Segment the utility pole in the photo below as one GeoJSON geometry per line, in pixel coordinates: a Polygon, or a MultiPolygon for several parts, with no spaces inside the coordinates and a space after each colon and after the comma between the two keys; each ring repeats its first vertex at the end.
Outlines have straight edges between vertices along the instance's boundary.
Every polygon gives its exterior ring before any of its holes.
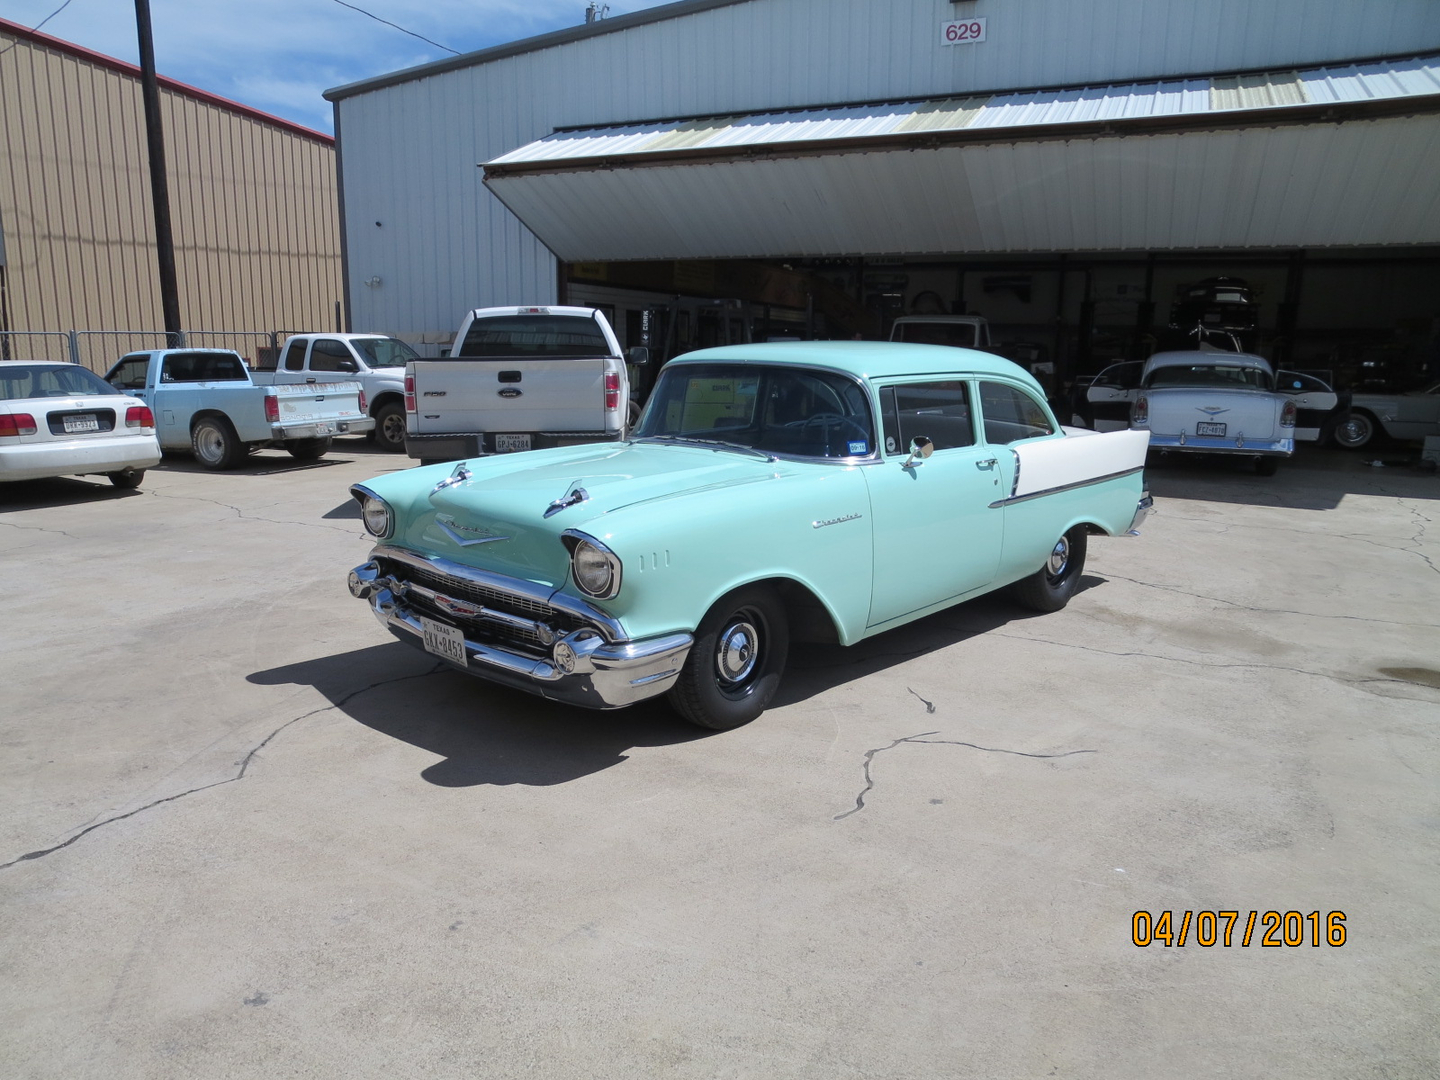
{"type": "Polygon", "coordinates": [[[143,99],[157,245],[157,259],[163,316],[169,347],[179,347],[182,328],[179,307],[162,123],[158,83],[155,66],[149,0],[135,0],[143,99]]]}

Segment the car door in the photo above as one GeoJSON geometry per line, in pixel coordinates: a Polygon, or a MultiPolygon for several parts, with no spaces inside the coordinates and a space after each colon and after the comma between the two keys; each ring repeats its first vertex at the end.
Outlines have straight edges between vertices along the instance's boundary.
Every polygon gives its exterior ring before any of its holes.
{"type": "Polygon", "coordinates": [[[1276,391],[1292,398],[1296,402],[1297,414],[1294,438],[1298,441],[1317,442],[1325,425],[1335,413],[1338,405],[1338,395],[1325,381],[1316,376],[1303,372],[1280,370],[1276,372],[1276,391]]]}
{"type": "Polygon", "coordinates": [[[1102,370],[1087,390],[1085,396],[1087,415],[1082,414],[1088,425],[1099,431],[1126,430],[1129,426],[1131,408],[1139,393],[1139,384],[1144,365],[1140,362],[1124,362],[1111,365],[1102,370]]]}
{"type": "Polygon", "coordinates": [[[874,536],[872,594],[868,626],[873,627],[984,588],[994,580],[1002,539],[1002,512],[990,506],[1003,497],[1004,474],[994,452],[976,440],[971,386],[961,378],[899,381],[879,387],[883,436],[882,463],[864,470],[869,486],[874,536]],[[918,437],[930,438],[934,450],[929,459],[908,461],[911,442],[918,437]]]}

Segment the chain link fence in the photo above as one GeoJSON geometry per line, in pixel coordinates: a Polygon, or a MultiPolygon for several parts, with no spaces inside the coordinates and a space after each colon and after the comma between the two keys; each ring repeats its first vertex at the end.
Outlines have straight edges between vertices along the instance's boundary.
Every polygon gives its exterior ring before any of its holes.
{"type": "Polygon", "coordinates": [[[72,333],[50,332],[6,331],[0,334],[0,360],[40,360],[66,362],[75,362],[75,343],[72,333]]]}
{"type": "MultiPolygon", "coordinates": [[[[11,331],[0,331],[0,360],[38,360],[77,363],[103,375],[121,356],[130,352],[171,347],[166,332],[157,330],[11,331]]],[[[229,349],[239,353],[251,367],[262,366],[268,358],[271,368],[281,341],[293,331],[187,330],[180,332],[174,347],[229,349]]]]}

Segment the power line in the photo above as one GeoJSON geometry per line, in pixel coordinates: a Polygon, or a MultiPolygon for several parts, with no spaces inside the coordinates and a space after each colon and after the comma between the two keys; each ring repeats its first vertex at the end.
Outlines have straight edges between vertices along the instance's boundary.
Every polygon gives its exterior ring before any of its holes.
{"type": "MultiPolygon", "coordinates": [[[[457,56],[461,54],[457,51],[407,29],[393,22],[389,21],[344,0],[335,0],[336,3],[356,11],[400,31],[457,56]]],[[[71,1],[66,0],[67,4],[71,1]]]]}
{"type": "MultiPolygon", "coordinates": [[[[60,7],[55,10],[32,29],[37,31],[67,7],[73,0],[64,0],[60,7]]],[[[1,56],[15,47],[19,44],[19,39],[0,51],[1,56]]]]}

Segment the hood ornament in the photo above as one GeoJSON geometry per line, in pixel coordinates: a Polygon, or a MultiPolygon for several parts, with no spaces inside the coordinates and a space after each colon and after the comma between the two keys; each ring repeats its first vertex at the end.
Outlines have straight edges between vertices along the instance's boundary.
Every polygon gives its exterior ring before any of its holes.
{"type": "Polygon", "coordinates": [[[547,519],[567,508],[588,500],[589,496],[587,491],[581,486],[579,481],[575,481],[571,485],[564,496],[550,503],[543,516],[547,519]]]}
{"type": "Polygon", "coordinates": [[[463,462],[462,462],[457,464],[450,477],[440,481],[432,488],[431,496],[445,489],[467,481],[471,478],[471,473],[463,462]]]}

